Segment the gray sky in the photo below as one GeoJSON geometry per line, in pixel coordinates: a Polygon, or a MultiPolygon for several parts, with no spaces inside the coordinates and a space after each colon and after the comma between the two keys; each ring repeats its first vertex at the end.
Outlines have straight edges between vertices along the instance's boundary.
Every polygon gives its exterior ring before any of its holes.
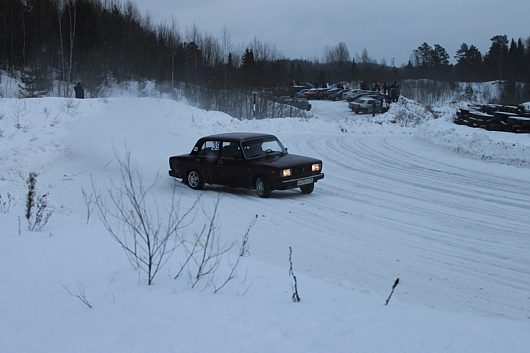
{"type": "Polygon", "coordinates": [[[462,42],[475,45],[483,52],[489,48],[491,36],[505,33],[509,38],[530,37],[530,0],[366,0],[362,1],[348,0],[133,0],[143,14],[149,13],[155,22],[175,20],[181,33],[185,33],[186,29],[195,23],[201,32],[206,32],[220,38],[225,26],[230,34],[233,44],[239,46],[250,42],[255,37],[274,46],[285,56],[293,58],[321,59],[326,46],[335,45],[341,41],[346,43],[351,54],[360,53],[366,47],[370,56],[379,61],[384,58],[389,65],[393,57],[397,66],[406,63],[411,53],[423,42],[443,45],[452,58],[462,42]]]}

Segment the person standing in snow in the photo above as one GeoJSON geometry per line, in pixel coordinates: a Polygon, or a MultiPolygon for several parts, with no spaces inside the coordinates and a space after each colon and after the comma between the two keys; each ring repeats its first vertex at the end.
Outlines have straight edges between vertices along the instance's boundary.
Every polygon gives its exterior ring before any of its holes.
{"type": "Polygon", "coordinates": [[[78,83],[74,86],[75,96],[75,98],[80,99],[84,99],[85,97],[84,90],[80,82],[76,82],[78,83]]]}

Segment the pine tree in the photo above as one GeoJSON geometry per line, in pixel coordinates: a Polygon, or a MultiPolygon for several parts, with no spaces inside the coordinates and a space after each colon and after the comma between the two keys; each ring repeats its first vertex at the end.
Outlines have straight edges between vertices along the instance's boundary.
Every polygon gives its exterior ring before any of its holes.
{"type": "Polygon", "coordinates": [[[46,70],[42,68],[26,67],[22,72],[21,80],[23,85],[19,84],[19,95],[23,98],[35,98],[44,96],[50,91],[51,87],[51,80],[49,80],[46,70]]]}

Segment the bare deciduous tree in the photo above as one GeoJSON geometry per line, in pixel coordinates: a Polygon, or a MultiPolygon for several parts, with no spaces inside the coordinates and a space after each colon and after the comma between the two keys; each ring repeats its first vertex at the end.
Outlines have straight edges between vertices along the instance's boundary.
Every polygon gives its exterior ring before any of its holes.
{"type": "Polygon", "coordinates": [[[75,0],[68,0],[68,12],[70,29],[69,30],[69,64],[68,81],[72,83],[73,75],[73,62],[74,50],[76,30],[77,14],[77,5],[75,0]]]}
{"type": "Polygon", "coordinates": [[[326,47],[325,54],[325,62],[329,64],[340,64],[349,62],[351,58],[347,45],[343,42],[339,42],[336,46],[326,47]]]}

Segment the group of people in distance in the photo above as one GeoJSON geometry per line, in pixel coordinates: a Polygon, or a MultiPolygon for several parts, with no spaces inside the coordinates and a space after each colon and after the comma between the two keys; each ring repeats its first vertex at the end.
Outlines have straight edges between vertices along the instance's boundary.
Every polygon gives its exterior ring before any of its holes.
{"type": "Polygon", "coordinates": [[[389,101],[393,102],[397,102],[400,95],[400,84],[395,81],[389,85],[385,82],[382,84],[378,81],[373,81],[371,89],[367,81],[361,81],[360,89],[365,90],[371,90],[382,94],[387,97],[389,101]]]}

